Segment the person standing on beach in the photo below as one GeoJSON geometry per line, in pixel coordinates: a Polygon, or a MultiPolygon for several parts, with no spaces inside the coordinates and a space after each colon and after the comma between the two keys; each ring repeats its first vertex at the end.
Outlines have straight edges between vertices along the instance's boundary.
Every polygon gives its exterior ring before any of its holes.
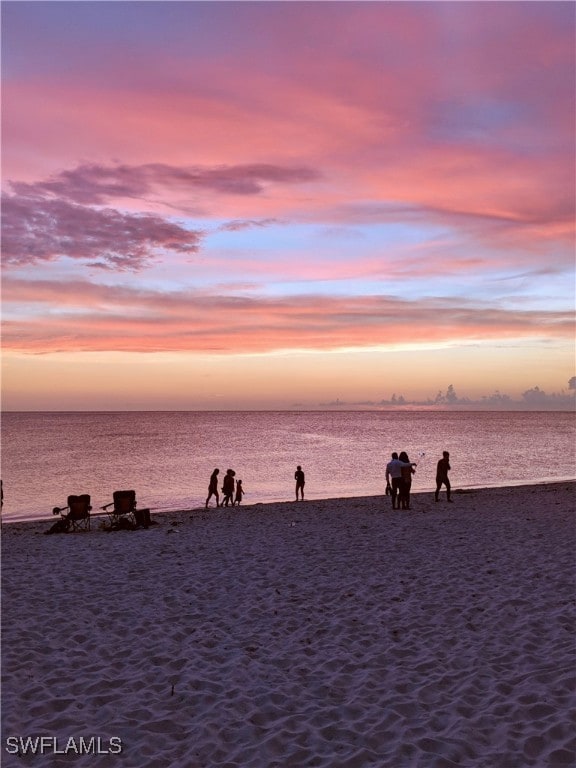
{"type": "Polygon", "coordinates": [[[208,488],[208,495],[205,505],[207,509],[210,498],[211,498],[213,494],[216,498],[216,503],[217,507],[219,507],[218,478],[219,470],[220,469],[216,468],[211,475],[208,488]]]}
{"type": "Polygon", "coordinates": [[[228,507],[231,501],[234,506],[233,496],[234,496],[235,483],[234,479],[235,473],[233,469],[228,469],[224,478],[222,487],[223,497],[222,506],[228,507]]]}
{"type": "Polygon", "coordinates": [[[451,497],[451,487],[447,472],[451,469],[449,461],[449,451],[443,451],[443,458],[438,461],[437,465],[436,482],[435,501],[439,502],[439,493],[442,485],[446,486],[447,500],[448,502],[452,502],[451,497]]]}
{"type": "Polygon", "coordinates": [[[410,468],[418,466],[413,462],[404,462],[400,461],[397,452],[393,452],[391,456],[391,460],[386,467],[386,483],[390,485],[391,490],[390,493],[392,504],[392,509],[400,508],[400,494],[402,486],[402,469],[408,467],[410,468]],[[398,496],[398,507],[396,502],[398,496]]]}
{"type": "Polygon", "coordinates": [[[240,505],[241,502],[244,494],[244,492],[241,479],[236,480],[236,491],[234,504],[239,505],[240,505]]]}
{"type": "Polygon", "coordinates": [[[298,501],[300,492],[301,500],[304,500],[305,475],[300,465],[298,465],[294,476],[296,481],[295,491],[296,495],[296,501],[298,501]]]}
{"type": "Polygon", "coordinates": [[[412,481],[412,475],[416,471],[410,462],[407,452],[402,451],[399,456],[399,461],[403,463],[401,470],[401,481],[398,503],[403,510],[410,510],[410,493],[412,481]]]}

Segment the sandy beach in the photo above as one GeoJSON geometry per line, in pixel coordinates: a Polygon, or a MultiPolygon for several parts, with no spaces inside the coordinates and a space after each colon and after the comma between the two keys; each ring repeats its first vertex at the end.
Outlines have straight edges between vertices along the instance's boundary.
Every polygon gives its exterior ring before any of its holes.
{"type": "Polygon", "coordinates": [[[455,492],[453,504],[435,503],[432,494],[414,494],[411,511],[393,511],[385,496],[195,510],[155,516],[158,524],[146,530],[103,532],[94,518],[91,532],[43,536],[52,522],[2,524],[2,668],[2,766],[129,766],[133,768],[454,768],[555,768],[575,765],[575,483],[564,483],[455,492]]]}

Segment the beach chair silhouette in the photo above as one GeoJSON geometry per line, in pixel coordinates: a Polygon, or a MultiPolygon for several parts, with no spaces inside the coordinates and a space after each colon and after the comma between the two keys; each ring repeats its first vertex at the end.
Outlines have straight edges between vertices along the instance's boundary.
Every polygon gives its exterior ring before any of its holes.
{"type": "Polygon", "coordinates": [[[110,520],[111,528],[135,528],[142,527],[147,528],[151,525],[156,525],[151,520],[150,513],[150,509],[137,509],[136,500],[136,495],[134,490],[127,490],[113,492],[113,502],[102,507],[103,511],[112,506],[114,508],[108,512],[110,520]]]}
{"type": "Polygon", "coordinates": [[[109,507],[113,507],[108,513],[112,527],[136,527],[136,494],[134,490],[122,490],[113,492],[113,501],[101,508],[106,511],[109,507]]]}
{"type": "Polygon", "coordinates": [[[67,499],[67,506],[62,508],[55,507],[52,514],[60,514],[62,519],[68,523],[67,530],[77,531],[78,530],[90,530],[90,511],[92,508],[90,504],[90,495],[86,494],[79,495],[70,495],[67,499]],[[67,514],[62,514],[67,510],[67,514]]]}

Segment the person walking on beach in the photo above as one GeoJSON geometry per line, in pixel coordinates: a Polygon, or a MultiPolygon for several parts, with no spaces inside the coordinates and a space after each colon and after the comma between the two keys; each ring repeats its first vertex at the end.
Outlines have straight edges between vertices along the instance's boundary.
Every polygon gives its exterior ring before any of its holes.
{"type": "Polygon", "coordinates": [[[392,509],[400,508],[400,493],[402,485],[402,467],[413,467],[418,466],[413,462],[404,462],[400,461],[397,452],[393,452],[391,456],[391,460],[386,467],[386,482],[391,488],[390,494],[392,503],[392,509]],[[398,506],[396,504],[398,496],[398,506]]]}
{"type": "Polygon", "coordinates": [[[213,494],[216,498],[216,504],[218,508],[220,505],[219,501],[218,482],[218,478],[219,470],[220,469],[216,468],[211,475],[208,488],[208,495],[205,506],[208,507],[209,501],[213,494]]]}
{"type": "Polygon", "coordinates": [[[224,478],[223,482],[222,491],[223,495],[222,506],[228,507],[231,501],[233,507],[234,503],[233,498],[234,494],[235,484],[234,478],[235,474],[234,470],[228,469],[224,478]]]}
{"type": "Polygon", "coordinates": [[[239,506],[241,502],[244,494],[244,492],[241,479],[236,480],[236,490],[235,499],[234,503],[239,506]]]}
{"type": "Polygon", "coordinates": [[[301,500],[304,500],[305,475],[300,465],[298,465],[294,475],[296,482],[295,490],[296,496],[296,501],[298,501],[300,492],[301,500]]]}
{"type": "Polygon", "coordinates": [[[451,496],[451,487],[447,472],[451,469],[449,461],[449,451],[443,451],[443,458],[438,461],[437,465],[436,482],[435,501],[439,502],[439,493],[442,485],[446,486],[447,501],[452,503],[451,496]]]}
{"type": "Polygon", "coordinates": [[[410,510],[410,493],[412,481],[412,476],[415,471],[414,467],[410,461],[407,453],[403,451],[399,456],[399,461],[403,463],[401,470],[401,482],[398,502],[403,510],[410,510]]]}

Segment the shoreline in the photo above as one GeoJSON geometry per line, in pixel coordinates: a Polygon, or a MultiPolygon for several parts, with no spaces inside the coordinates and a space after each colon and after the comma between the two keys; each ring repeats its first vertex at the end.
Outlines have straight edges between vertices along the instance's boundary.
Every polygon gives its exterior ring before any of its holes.
{"type": "Polygon", "coordinates": [[[3,645],[3,764],[87,768],[284,768],[288,765],[333,768],[506,768],[570,768],[576,754],[572,720],[574,710],[576,542],[574,481],[454,492],[454,503],[434,502],[433,494],[414,494],[412,511],[391,510],[389,497],[379,496],[188,510],[157,514],[158,525],[145,530],[42,536],[51,520],[4,524],[2,537],[3,645]],[[7,738],[44,737],[49,741],[45,755],[9,754],[7,738]],[[102,746],[102,754],[58,754],[68,742],[77,747],[80,737],[102,746]]]}
{"type": "MultiPolygon", "coordinates": [[[[554,488],[565,485],[573,485],[576,499],[576,478],[564,478],[556,480],[545,480],[527,483],[521,481],[517,484],[509,485],[452,487],[452,494],[455,499],[463,495],[478,493],[484,494],[499,491],[508,491],[525,490],[532,488],[550,487],[554,488]]],[[[345,496],[305,499],[304,504],[309,505],[319,505],[350,502],[355,504],[361,501],[375,503],[388,499],[383,490],[381,494],[361,496],[345,496]]],[[[43,517],[23,518],[19,517],[14,519],[7,517],[5,512],[0,517],[0,526],[50,524],[60,518],[47,514],[43,517]]],[[[275,510],[280,506],[291,507],[295,504],[302,504],[293,500],[280,500],[249,503],[242,503],[240,507],[234,507],[233,510],[244,509],[275,510]]],[[[155,508],[150,509],[152,518],[161,518],[165,516],[204,512],[207,511],[204,506],[192,506],[179,509],[155,508]]],[[[434,490],[426,489],[414,490],[411,494],[412,499],[424,499],[434,495],[434,490]]],[[[106,520],[109,515],[105,512],[98,509],[90,514],[93,521],[106,520]]],[[[223,511],[227,508],[216,508],[212,501],[207,510],[223,511]]],[[[444,487],[441,492],[441,497],[446,496],[444,487]]]]}

